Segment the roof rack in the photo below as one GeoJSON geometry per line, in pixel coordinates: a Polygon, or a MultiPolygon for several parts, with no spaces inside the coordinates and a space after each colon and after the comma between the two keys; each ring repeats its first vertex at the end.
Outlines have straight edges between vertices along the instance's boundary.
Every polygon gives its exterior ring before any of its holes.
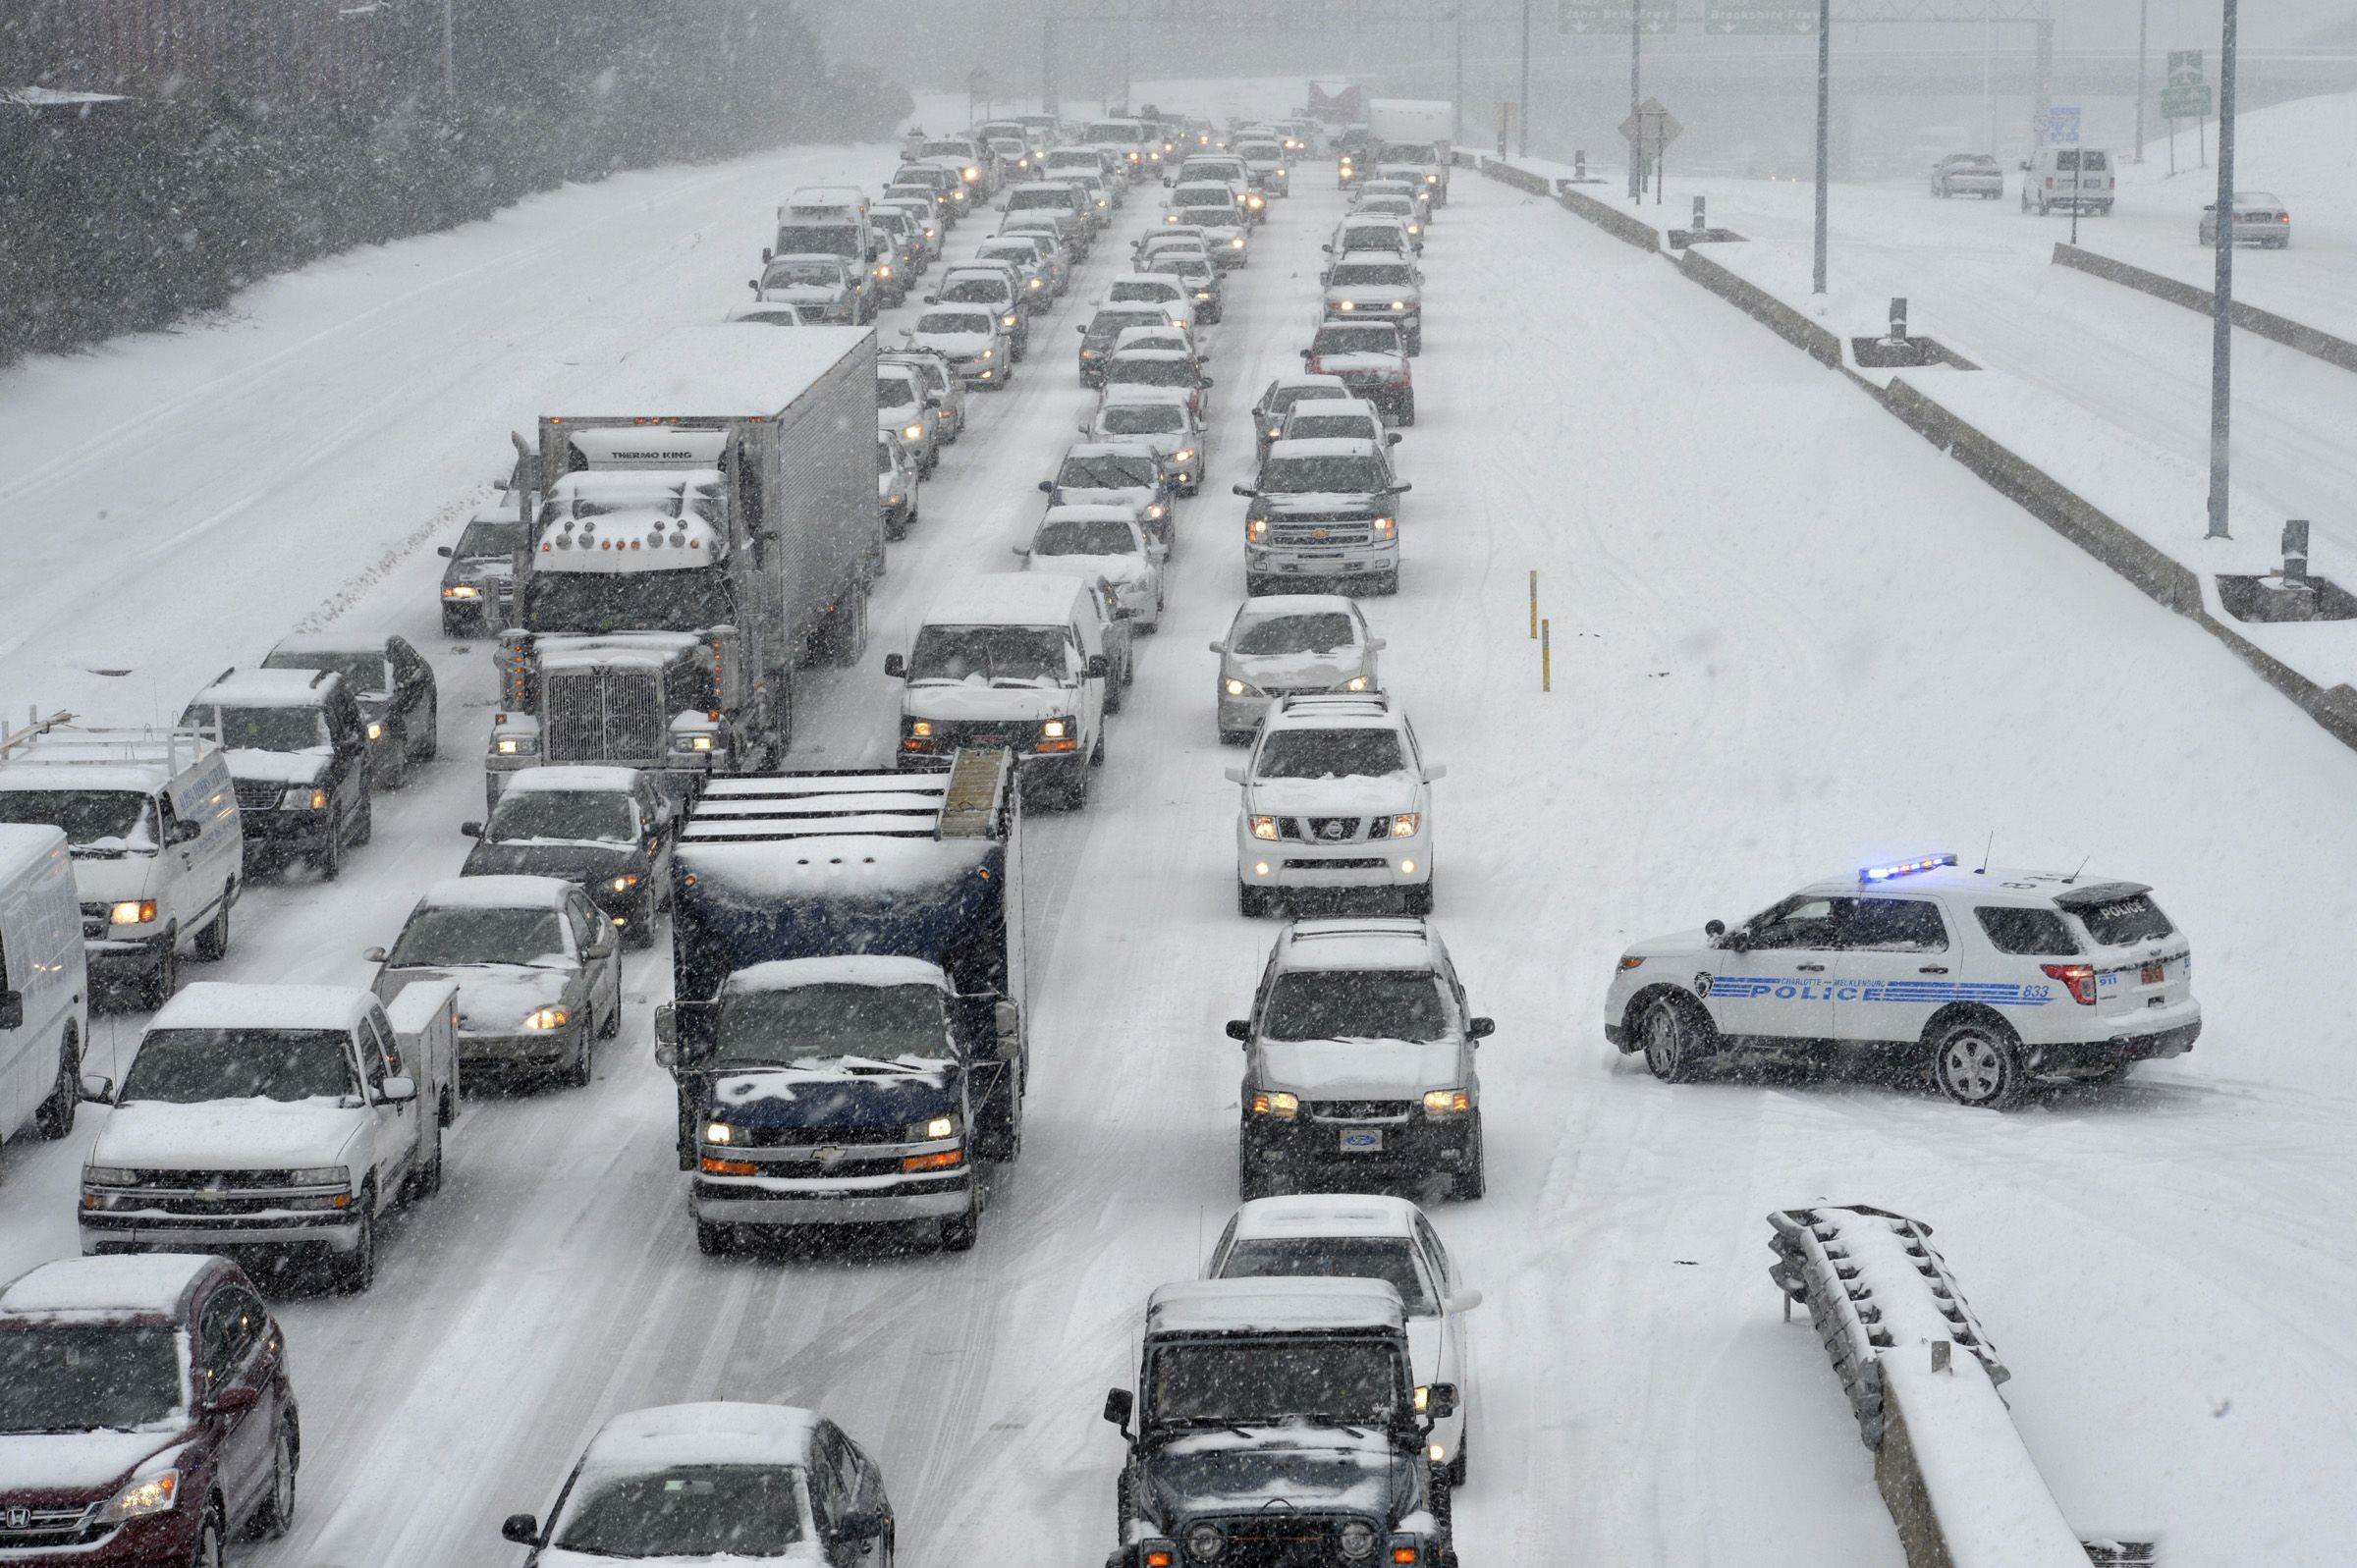
{"type": "Polygon", "coordinates": [[[1277,700],[1277,712],[1284,713],[1302,711],[1379,717],[1391,715],[1392,707],[1388,692],[1379,690],[1361,693],[1334,692],[1305,692],[1285,694],[1277,700]]]}
{"type": "Polygon", "coordinates": [[[14,728],[0,720],[0,764],[15,760],[40,760],[153,764],[160,749],[162,762],[176,773],[183,765],[182,747],[197,748],[208,741],[218,748],[222,741],[217,724],[209,732],[200,727],[99,728],[79,726],[72,712],[61,709],[43,719],[35,708],[24,726],[14,728]],[[44,738],[72,748],[81,755],[45,757],[32,744],[44,738]]]}

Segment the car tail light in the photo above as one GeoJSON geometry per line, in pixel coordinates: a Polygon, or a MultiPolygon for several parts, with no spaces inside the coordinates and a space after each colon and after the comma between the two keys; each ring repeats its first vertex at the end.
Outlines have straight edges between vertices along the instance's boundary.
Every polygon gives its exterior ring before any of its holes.
{"type": "Polygon", "coordinates": [[[2053,979],[2060,981],[2066,986],[2074,1001],[2081,1005],[2094,1005],[2096,1001],[2096,973],[2092,966],[2084,964],[2046,964],[2041,966],[2043,973],[2053,979]]]}

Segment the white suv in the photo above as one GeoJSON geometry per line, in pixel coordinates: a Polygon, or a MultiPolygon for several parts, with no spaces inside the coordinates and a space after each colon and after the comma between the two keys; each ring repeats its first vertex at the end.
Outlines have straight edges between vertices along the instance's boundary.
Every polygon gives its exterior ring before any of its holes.
{"type": "Polygon", "coordinates": [[[2189,944],[2139,883],[2023,870],[1960,870],[1953,855],[1937,855],[1807,886],[1731,930],[1715,920],[1700,929],[1637,944],[1622,955],[1606,1000],[1606,1037],[1624,1053],[1642,1050],[1654,1074],[1674,1083],[1714,1054],[1750,1054],[1920,1069],[1961,1105],[2002,1108],[2034,1081],[2111,1082],[2141,1059],[2177,1056],[2192,1049],[2201,1029],[2200,1007],[2190,994],[2189,944]]]}
{"type": "Polygon", "coordinates": [[[1297,694],[1279,699],[1266,718],[1246,764],[1225,775],[1242,787],[1237,833],[1238,907],[1247,916],[1263,915],[1288,894],[1366,890],[1396,895],[1399,909],[1408,915],[1430,914],[1434,901],[1430,786],[1446,770],[1425,764],[1413,729],[1387,694],[1379,692],[1297,694]]]}

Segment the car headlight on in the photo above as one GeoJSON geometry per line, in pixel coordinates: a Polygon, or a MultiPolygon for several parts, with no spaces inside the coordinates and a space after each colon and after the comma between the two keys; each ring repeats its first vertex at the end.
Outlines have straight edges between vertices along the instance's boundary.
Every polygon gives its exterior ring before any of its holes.
{"type": "Polygon", "coordinates": [[[1350,678],[1344,685],[1343,689],[1352,692],[1364,692],[1370,688],[1370,681],[1368,676],[1361,675],[1350,678]]]}
{"type": "Polygon", "coordinates": [[[1349,300],[1338,301],[1335,307],[1338,311],[1344,312],[1354,311],[1356,307],[1355,301],[1349,300]]]}
{"type": "Polygon", "coordinates": [[[955,1115],[945,1114],[908,1124],[904,1133],[910,1141],[937,1141],[956,1137],[959,1133],[959,1121],[955,1115]]]}
{"type": "Polygon", "coordinates": [[[1379,538],[1388,538],[1396,535],[1396,519],[1389,516],[1378,516],[1372,520],[1373,533],[1379,538]]]}
{"type": "Polygon", "coordinates": [[[1470,1108],[1469,1093],[1463,1088],[1444,1088],[1426,1091],[1422,1098],[1425,1110],[1430,1114],[1450,1114],[1467,1112],[1470,1108]]]}
{"type": "Polygon", "coordinates": [[[298,785],[289,788],[282,797],[282,808],[293,810],[323,810],[327,807],[329,795],[326,789],[305,785],[298,785]]]}
{"type": "Polygon", "coordinates": [[[903,427],[902,433],[904,438],[912,441],[921,439],[924,434],[924,426],[920,423],[913,423],[903,427]]]}
{"type": "Polygon", "coordinates": [[[152,899],[115,901],[110,910],[110,925],[134,925],[151,922],[157,917],[157,902],[152,899]]]}
{"type": "Polygon", "coordinates": [[[1200,301],[1207,301],[1211,299],[1212,296],[1208,291],[1198,291],[1194,297],[1200,301]]]}
{"type": "Polygon", "coordinates": [[[1058,739],[1065,738],[1068,732],[1067,721],[1060,719],[1051,719],[1043,722],[1041,731],[1043,738],[1058,739]]]}
{"type": "Polygon", "coordinates": [[[610,885],[613,891],[620,892],[629,891],[639,884],[640,878],[632,873],[612,877],[610,885]]]}
{"type": "Polygon", "coordinates": [[[977,357],[982,360],[992,360],[995,356],[995,351],[988,349],[981,351],[977,357]]]}
{"type": "Polygon", "coordinates": [[[1402,299],[1395,299],[1391,304],[1391,308],[1397,311],[1403,311],[1409,308],[1409,301],[1402,299]]]}
{"type": "Polygon", "coordinates": [[[1172,460],[1180,463],[1191,462],[1197,455],[1195,449],[1181,449],[1172,453],[1172,460]]]}
{"type": "Polygon", "coordinates": [[[1412,237],[1421,235],[1422,230],[1422,225],[1415,223],[1409,223],[1406,227],[1407,233],[1412,237]]]}
{"type": "Polygon", "coordinates": [[[934,728],[931,721],[921,720],[915,720],[909,724],[909,734],[916,738],[928,738],[932,736],[934,728]]]}
{"type": "Polygon", "coordinates": [[[1148,506],[1145,515],[1150,520],[1158,520],[1166,514],[1167,510],[1160,502],[1148,506]]]}
{"type": "Polygon", "coordinates": [[[1044,287],[1044,280],[1035,277],[1027,281],[1027,288],[1035,290],[1044,287]]]}
{"type": "Polygon", "coordinates": [[[101,1517],[109,1521],[122,1521],[168,1512],[176,1507],[182,1475],[175,1469],[132,1480],[106,1504],[101,1517]]]}
{"type": "Polygon", "coordinates": [[[535,1009],[523,1019],[523,1028],[535,1031],[547,1031],[561,1028],[568,1022],[569,1014],[565,1008],[553,1006],[535,1009]]]}
{"type": "Polygon", "coordinates": [[[1232,248],[1235,248],[1240,249],[1245,247],[1245,240],[1240,236],[1232,239],[1229,243],[1232,248]]]}
{"type": "Polygon", "coordinates": [[[1289,1091],[1264,1091],[1255,1093],[1250,1100],[1253,1113],[1288,1119],[1296,1115],[1299,1108],[1298,1096],[1289,1091]]]}
{"type": "Polygon", "coordinates": [[[1201,1522],[1191,1527],[1184,1538],[1188,1555],[1198,1561],[1207,1562],[1215,1560],[1222,1554],[1227,1543],[1224,1532],[1216,1525],[1209,1522],[1201,1522]]]}
{"type": "Polygon", "coordinates": [[[1440,176],[1436,173],[1428,173],[1425,177],[1426,184],[1437,186],[1440,182],[1440,176]]]}
{"type": "Polygon", "coordinates": [[[1263,694],[1240,678],[1227,677],[1221,681],[1222,689],[1226,695],[1233,697],[1257,696],[1263,694]]]}
{"type": "Polygon", "coordinates": [[[1277,817],[1269,815],[1254,815],[1249,818],[1250,832],[1256,839],[1275,840],[1279,838],[1279,831],[1277,817]]]}
{"type": "Polygon", "coordinates": [[[470,600],[479,597],[479,589],[471,584],[453,584],[443,587],[442,595],[445,599],[456,600],[470,600]]]}
{"type": "Polygon", "coordinates": [[[495,754],[506,756],[532,755],[536,749],[536,741],[529,737],[503,734],[494,741],[495,754]]]}
{"type": "Polygon", "coordinates": [[[706,1144],[724,1146],[734,1144],[736,1130],[731,1124],[720,1121],[709,1121],[703,1129],[703,1140],[706,1144]]]}
{"type": "Polygon", "coordinates": [[[366,727],[366,737],[372,741],[382,739],[384,732],[384,726],[381,722],[370,722],[366,727]]]}
{"type": "Polygon", "coordinates": [[[1407,838],[1416,835],[1420,825],[1420,813],[1403,813],[1393,817],[1390,833],[1393,838],[1407,838]]]}

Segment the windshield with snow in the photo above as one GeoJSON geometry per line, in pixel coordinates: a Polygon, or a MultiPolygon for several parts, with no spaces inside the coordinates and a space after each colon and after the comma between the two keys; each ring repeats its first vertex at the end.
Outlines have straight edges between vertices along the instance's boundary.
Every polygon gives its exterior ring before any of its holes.
{"type": "Polygon", "coordinates": [[[1184,410],[1178,404],[1115,404],[1107,406],[1101,416],[1100,425],[1105,434],[1119,436],[1133,436],[1183,433],[1187,426],[1184,410]]]}
{"type": "Polygon", "coordinates": [[[1153,460],[1140,457],[1115,456],[1067,457],[1057,475],[1057,486],[1068,489],[1123,489],[1151,487],[1158,482],[1159,468],[1153,460]]]}
{"type": "Polygon", "coordinates": [[[848,223],[791,224],[780,227],[774,248],[780,252],[826,253],[852,259],[862,259],[865,249],[862,224],[848,223]]]}
{"type": "Polygon", "coordinates": [[[1391,1343],[1365,1339],[1255,1338],[1237,1341],[1217,1340],[1166,1342],[1149,1351],[1144,1398],[1148,1421],[1160,1425],[1262,1426],[1291,1418],[1326,1425],[1387,1427],[1398,1410],[1405,1383],[1398,1350],[1391,1343]]]}
{"type": "Polygon", "coordinates": [[[117,1099],[123,1106],[144,1101],[184,1104],[260,1098],[288,1104],[313,1098],[339,1098],[358,1093],[350,1038],[344,1030],[221,1026],[151,1029],[143,1038],[117,1099]]]}
{"type": "Polygon", "coordinates": [[[1322,327],[1316,334],[1311,346],[1313,354],[1372,353],[1397,354],[1400,351],[1397,329],[1387,324],[1353,324],[1322,327]]]}
{"type": "Polygon", "coordinates": [[[1347,649],[1356,641],[1352,616],[1340,612],[1322,612],[1309,614],[1277,616],[1244,622],[1231,640],[1231,651],[1242,656],[1277,656],[1298,654],[1327,654],[1347,649]]]}
{"type": "Polygon", "coordinates": [[[854,1058],[881,1063],[948,1061],[956,1057],[941,991],[929,985],[871,986],[852,983],[821,983],[772,990],[724,990],[711,1027],[709,1064],[720,1069],[784,1065],[815,1058],[854,1058]]]}
{"type": "Polygon", "coordinates": [[[1406,1236],[1287,1236],[1237,1240],[1224,1259],[1217,1277],[1343,1277],[1379,1279],[1394,1285],[1410,1316],[1432,1316],[1437,1310],[1406,1236]]]}
{"type": "Polygon", "coordinates": [[[520,521],[478,519],[468,523],[453,553],[460,560],[472,560],[511,557],[520,547],[522,540],[522,525],[520,521]]]}
{"type": "Polygon", "coordinates": [[[636,837],[636,813],[630,798],[618,793],[584,790],[512,789],[503,794],[486,828],[485,838],[499,844],[553,840],[632,843],[636,837]]]}
{"type": "Polygon", "coordinates": [[[816,287],[834,290],[845,286],[844,271],[838,263],[811,261],[772,263],[762,275],[761,287],[765,290],[803,287],[816,287]]]}
{"type": "Polygon", "coordinates": [[[1259,1028],[1262,1039],[1284,1042],[1364,1039],[1436,1042],[1453,1033],[1453,1012],[1440,980],[1428,971],[1304,970],[1281,974],[1273,985],[1259,1028]]]}
{"type": "Polygon", "coordinates": [[[1258,487],[1266,492],[1282,494],[1334,493],[1369,494],[1381,491],[1391,483],[1381,460],[1366,454],[1326,456],[1273,456],[1264,463],[1258,487]]]}
{"type": "Polygon", "coordinates": [[[992,329],[994,317],[984,312],[931,311],[919,317],[915,330],[921,333],[946,334],[988,334],[992,329]]]}
{"type": "Polygon", "coordinates": [[[0,1433],[50,1433],[151,1427],[169,1420],[188,1403],[177,1331],[167,1326],[27,1322],[0,1326],[0,1433]]]}
{"type": "Polygon", "coordinates": [[[381,652],[346,652],[299,651],[275,650],[262,662],[265,669],[332,670],[341,677],[346,689],[356,694],[376,695],[389,692],[393,685],[387,660],[381,652]]]}
{"type": "Polygon", "coordinates": [[[576,1482],[550,1534],[556,1550],[622,1559],[668,1558],[761,1558],[778,1556],[803,1539],[799,1485],[793,1467],[695,1464],[623,1476],[597,1475],[576,1482]]]}
{"type": "Polygon", "coordinates": [[[910,657],[908,679],[1021,685],[1061,682],[1070,677],[1069,638],[1062,626],[927,625],[920,631],[910,657]]]}
{"type": "Polygon", "coordinates": [[[496,964],[561,968],[570,966],[572,954],[563,917],[556,909],[449,907],[420,909],[411,915],[391,951],[387,962],[397,967],[450,967],[496,964]]]}
{"type": "Polygon", "coordinates": [[[1198,384],[1199,374],[1192,360],[1184,355],[1175,354],[1168,357],[1135,355],[1123,353],[1108,361],[1107,376],[1109,384],[1191,388],[1198,384]]]}
{"type": "Polygon", "coordinates": [[[1042,524],[1035,537],[1032,551],[1039,556],[1107,556],[1136,554],[1137,548],[1130,523],[1113,520],[1058,520],[1042,524]]]}
{"type": "Polygon", "coordinates": [[[0,823],[56,826],[65,832],[71,853],[98,855],[126,852],[154,853],[158,840],[155,810],[151,798],[142,792],[109,790],[97,791],[0,789],[0,823]]]}
{"type": "Polygon", "coordinates": [[[211,735],[217,727],[222,745],[227,748],[284,752],[330,749],[331,744],[323,710],[308,706],[242,708],[201,705],[189,709],[182,724],[211,735]]]}
{"type": "Polygon", "coordinates": [[[1278,730],[1266,735],[1256,757],[1256,777],[1264,779],[1313,779],[1386,776],[1402,772],[1405,764],[1399,738],[1393,730],[1378,728],[1278,730]]]}

